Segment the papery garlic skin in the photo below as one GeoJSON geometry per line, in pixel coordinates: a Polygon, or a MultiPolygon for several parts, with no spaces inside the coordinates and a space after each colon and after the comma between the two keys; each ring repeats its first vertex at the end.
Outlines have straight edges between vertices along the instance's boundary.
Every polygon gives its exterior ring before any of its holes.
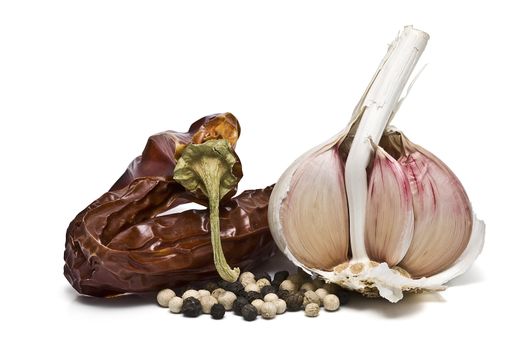
{"type": "Polygon", "coordinates": [[[474,216],[465,191],[455,176],[444,163],[427,151],[413,144],[401,135],[400,142],[386,141],[393,131],[389,130],[382,141],[382,135],[399,107],[401,94],[428,40],[428,34],[407,26],[392,44],[356,108],[350,124],[338,134],[323,144],[314,148],[295,161],[283,174],[273,190],[269,205],[269,224],[274,238],[281,251],[296,265],[329,281],[370,296],[380,296],[392,302],[400,301],[404,291],[443,290],[446,282],[467,270],[481,251],[484,240],[485,224],[474,216]],[[349,214],[346,223],[343,211],[348,209],[349,214]],[[344,257],[339,247],[347,250],[344,257]],[[428,173],[419,170],[421,164],[428,173]],[[316,223],[314,213],[321,218],[316,223]],[[310,192],[297,194],[292,191],[310,192]],[[338,181],[343,175],[345,182],[338,181]],[[340,170],[340,161],[345,167],[340,170]]]}

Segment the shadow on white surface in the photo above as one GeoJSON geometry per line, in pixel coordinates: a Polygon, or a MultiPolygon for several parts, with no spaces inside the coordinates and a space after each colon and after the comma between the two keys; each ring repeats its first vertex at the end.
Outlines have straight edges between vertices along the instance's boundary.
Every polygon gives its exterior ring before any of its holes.
{"type": "Polygon", "coordinates": [[[472,267],[466,272],[463,275],[459,276],[453,280],[449,281],[446,285],[449,287],[457,286],[461,286],[473,284],[481,282],[485,280],[483,273],[477,265],[472,265],[472,267]]]}
{"type": "Polygon", "coordinates": [[[101,298],[82,295],[78,294],[71,286],[67,285],[64,293],[74,304],[85,305],[90,307],[113,308],[121,308],[136,307],[150,305],[156,305],[154,293],[134,294],[126,294],[108,298],[101,298]]]}

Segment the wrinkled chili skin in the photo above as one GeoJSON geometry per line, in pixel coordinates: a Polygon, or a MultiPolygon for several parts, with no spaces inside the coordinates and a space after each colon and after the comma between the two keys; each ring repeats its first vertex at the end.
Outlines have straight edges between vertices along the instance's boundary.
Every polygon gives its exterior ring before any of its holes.
{"type": "MultiPolygon", "coordinates": [[[[239,124],[233,114],[225,113],[202,118],[193,124],[187,133],[165,132],[151,136],[141,156],[134,159],[124,173],[110,189],[77,215],[68,228],[66,234],[64,276],[79,293],[93,296],[106,297],[126,293],[150,292],[169,287],[175,287],[193,281],[218,277],[213,260],[208,210],[190,210],[180,213],[157,216],[182,203],[194,202],[205,204],[206,200],[194,196],[172,179],[172,172],[181,153],[187,144],[204,142],[209,139],[225,138],[234,147],[240,132],[239,124]]],[[[231,199],[235,189],[222,201],[220,209],[221,236],[224,253],[230,263],[243,269],[249,269],[269,258],[277,251],[268,228],[267,209],[272,186],[264,189],[247,191],[231,199]]]]}

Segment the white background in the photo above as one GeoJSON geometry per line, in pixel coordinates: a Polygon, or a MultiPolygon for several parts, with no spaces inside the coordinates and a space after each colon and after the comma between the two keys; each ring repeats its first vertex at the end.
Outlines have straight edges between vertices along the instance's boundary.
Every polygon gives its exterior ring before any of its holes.
{"type": "Polygon", "coordinates": [[[0,6],[0,46],[1,246],[1,349],[16,349],[31,346],[78,349],[129,348],[272,348],[282,346],[297,348],[410,348],[477,347],[520,348],[521,288],[522,215],[521,158],[521,88],[523,58],[521,12],[512,1],[481,2],[361,1],[265,1],[191,1],[176,3],[172,1],[3,1],[0,6]],[[241,121],[242,133],[237,149],[245,173],[240,189],[261,187],[274,183],[294,158],[342,129],[392,39],[406,23],[428,32],[432,37],[418,67],[428,64],[393,123],[410,138],[435,153],[453,169],[465,186],[477,213],[488,224],[485,250],[468,273],[452,282],[446,292],[409,297],[398,304],[357,298],[341,311],[309,320],[301,313],[288,313],[270,321],[243,322],[232,315],[216,323],[205,317],[189,320],[157,307],[152,300],[133,296],[109,301],[79,297],[62,275],[65,230],[71,218],[115,182],[130,160],[140,153],[149,135],[167,129],[185,131],[194,120],[211,113],[230,111],[241,121]]]}

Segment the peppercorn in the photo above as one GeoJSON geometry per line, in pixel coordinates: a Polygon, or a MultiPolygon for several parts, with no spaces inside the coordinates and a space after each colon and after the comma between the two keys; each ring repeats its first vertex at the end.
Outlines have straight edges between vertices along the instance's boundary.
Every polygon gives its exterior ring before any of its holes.
{"type": "Polygon", "coordinates": [[[261,307],[264,303],[265,302],[261,299],[256,299],[252,301],[251,304],[252,305],[255,307],[259,315],[261,312],[261,307]]]}
{"type": "Polygon", "coordinates": [[[237,296],[233,293],[229,291],[227,291],[221,295],[218,299],[218,302],[224,306],[226,310],[231,310],[234,302],[236,300],[237,296]]]}
{"type": "Polygon", "coordinates": [[[260,286],[258,287],[261,288],[262,288],[266,286],[271,286],[271,282],[267,279],[265,278],[261,278],[263,279],[260,279],[256,281],[256,285],[260,286]]]}
{"type": "Polygon", "coordinates": [[[337,296],[333,294],[328,294],[324,299],[323,301],[325,310],[330,311],[334,311],[338,310],[339,306],[340,306],[340,302],[337,296]]]}
{"type": "Polygon", "coordinates": [[[325,296],[329,294],[324,288],[317,288],[315,292],[320,299],[321,303],[323,303],[323,300],[325,296]]]}
{"type": "Polygon", "coordinates": [[[289,292],[293,292],[297,290],[297,288],[295,283],[288,279],[286,280],[285,280],[280,284],[279,289],[288,290],[289,292]]]}
{"type": "Polygon", "coordinates": [[[183,303],[183,299],[180,297],[173,297],[169,302],[168,306],[171,313],[180,313],[182,308],[183,303]]]}
{"type": "Polygon", "coordinates": [[[289,272],[287,271],[279,271],[275,273],[274,276],[273,280],[281,280],[281,281],[285,280],[289,276],[289,272]]]}
{"type": "Polygon", "coordinates": [[[248,277],[244,278],[241,282],[241,283],[244,288],[248,285],[252,284],[256,284],[256,280],[253,278],[249,278],[248,277]]]}
{"type": "Polygon", "coordinates": [[[195,317],[199,316],[202,312],[202,308],[201,304],[199,300],[193,297],[187,297],[187,298],[183,300],[183,302],[181,311],[185,317],[195,317]]]}
{"type": "Polygon", "coordinates": [[[256,307],[250,304],[246,304],[242,307],[241,312],[241,314],[246,321],[252,321],[256,319],[258,314],[256,307]]]}
{"type": "Polygon", "coordinates": [[[271,302],[264,302],[260,309],[261,315],[264,319],[271,319],[275,317],[276,315],[276,313],[277,309],[275,304],[271,302]]]}
{"type": "Polygon", "coordinates": [[[192,297],[199,300],[200,296],[197,290],[191,289],[189,289],[184,292],[182,296],[182,300],[183,298],[184,300],[190,297],[192,297]]]}
{"type": "Polygon", "coordinates": [[[164,289],[160,291],[159,291],[157,295],[157,301],[160,306],[164,307],[168,307],[168,304],[171,299],[176,296],[175,292],[173,290],[169,289],[164,289]]]}
{"type": "Polygon", "coordinates": [[[222,288],[218,288],[212,291],[211,295],[218,300],[220,296],[224,294],[226,291],[222,288]]]}
{"type": "Polygon", "coordinates": [[[330,294],[336,294],[340,289],[340,287],[334,283],[327,283],[322,287],[330,294]]]}
{"type": "Polygon", "coordinates": [[[350,297],[350,293],[347,290],[341,289],[335,294],[338,296],[340,303],[340,305],[346,305],[349,301],[350,297]]]}
{"type": "Polygon", "coordinates": [[[199,298],[197,299],[200,299],[205,296],[210,296],[210,292],[208,290],[204,289],[202,289],[198,290],[198,292],[199,298]]]}
{"type": "Polygon", "coordinates": [[[312,291],[316,290],[312,282],[307,282],[303,284],[302,284],[300,288],[300,290],[305,292],[308,291],[312,291]]]}
{"type": "Polygon", "coordinates": [[[292,293],[286,290],[281,290],[281,289],[276,292],[276,293],[280,299],[286,300],[292,293]]]}
{"type": "Polygon", "coordinates": [[[272,285],[268,285],[261,288],[261,294],[264,296],[270,293],[277,293],[277,289],[273,286],[272,285]]]}
{"type": "Polygon", "coordinates": [[[229,286],[230,282],[223,280],[219,280],[217,283],[218,287],[223,289],[226,290],[227,290],[228,286],[229,286]]]}
{"type": "Polygon", "coordinates": [[[207,282],[204,288],[205,289],[212,293],[215,289],[219,288],[218,284],[214,282],[207,282]]]}
{"type": "Polygon", "coordinates": [[[246,286],[245,286],[244,290],[247,292],[254,291],[259,293],[260,291],[260,287],[254,283],[251,283],[246,286]]]}
{"type": "Polygon", "coordinates": [[[238,279],[241,283],[244,279],[255,279],[255,275],[251,272],[247,272],[249,271],[241,273],[238,279]]]}
{"type": "Polygon", "coordinates": [[[277,295],[273,293],[268,293],[270,294],[265,295],[263,300],[266,302],[272,302],[278,300],[278,296],[277,295]]]}
{"type": "Polygon", "coordinates": [[[257,299],[263,299],[263,295],[260,293],[253,291],[249,292],[247,292],[247,294],[246,299],[250,302],[257,299]]]}
{"type": "Polygon", "coordinates": [[[299,311],[302,307],[304,298],[301,294],[297,293],[293,293],[295,294],[292,294],[285,300],[287,305],[287,310],[292,311],[299,311]]]}
{"type": "Polygon", "coordinates": [[[242,307],[249,303],[247,299],[243,297],[238,297],[233,303],[232,309],[233,309],[235,315],[241,316],[242,314],[242,307]]]}
{"type": "Polygon", "coordinates": [[[225,309],[223,305],[219,304],[214,304],[211,308],[210,312],[213,319],[221,319],[223,318],[225,313],[225,309]]]}
{"type": "Polygon", "coordinates": [[[285,301],[281,299],[278,299],[272,303],[276,304],[275,305],[277,309],[277,314],[281,314],[285,312],[287,308],[286,302],[285,301]]]}
{"type": "Polygon", "coordinates": [[[315,289],[322,288],[325,283],[321,278],[317,278],[312,281],[312,282],[315,288],[315,289]]]}
{"type": "Polygon", "coordinates": [[[209,295],[207,296],[205,296],[201,297],[200,301],[202,308],[202,312],[206,314],[210,313],[210,311],[213,305],[217,304],[218,302],[215,298],[209,295]]]}
{"type": "Polygon", "coordinates": [[[303,304],[305,307],[307,304],[314,303],[320,305],[321,303],[320,297],[313,291],[307,291],[304,293],[304,297],[303,304]]]}
{"type": "Polygon", "coordinates": [[[270,283],[271,279],[270,275],[266,272],[259,272],[254,274],[254,279],[258,281],[258,280],[263,279],[267,279],[270,283]]]}
{"type": "Polygon", "coordinates": [[[225,290],[230,291],[237,295],[244,289],[243,285],[238,281],[235,282],[231,283],[230,283],[226,286],[225,290]]]}
{"type": "Polygon", "coordinates": [[[320,308],[318,304],[314,303],[309,303],[311,304],[307,304],[305,308],[305,315],[309,317],[314,317],[318,316],[320,308]]]}
{"type": "Polygon", "coordinates": [[[287,279],[287,280],[292,282],[296,287],[296,290],[298,289],[297,287],[301,286],[304,282],[304,280],[303,276],[297,273],[293,274],[291,274],[287,279]]]}

